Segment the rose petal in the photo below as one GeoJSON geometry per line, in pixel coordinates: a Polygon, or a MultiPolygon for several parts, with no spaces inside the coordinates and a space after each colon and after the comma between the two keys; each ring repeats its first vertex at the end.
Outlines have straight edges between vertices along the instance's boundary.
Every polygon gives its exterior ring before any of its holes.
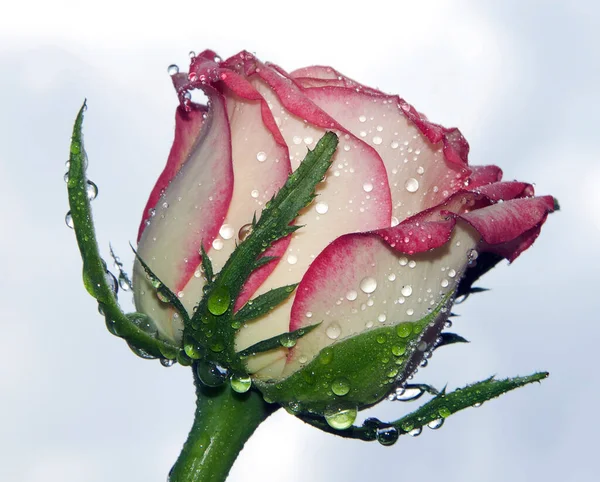
{"type": "MultiPolygon", "coordinates": [[[[435,126],[438,132],[431,134],[434,124],[428,123],[420,118],[418,126],[414,121],[414,115],[406,103],[390,96],[374,96],[357,92],[352,89],[332,87],[306,89],[306,95],[352,132],[376,149],[386,165],[393,202],[393,216],[400,221],[415,213],[436,205],[453,193],[464,187],[464,181],[469,171],[466,168],[466,160],[457,162],[453,156],[449,158],[448,153],[452,150],[446,149],[447,139],[455,135],[451,131],[435,126]],[[432,137],[436,143],[431,142],[432,137]]],[[[368,189],[377,188],[369,184],[368,189]]]]}
{"type": "MultiPolygon", "coordinates": [[[[170,289],[177,293],[183,289],[196,270],[200,261],[199,250],[202,241],[206,250],[216,236],[226,214],[232,196],[233,178],[229,124],[224,97],[214,89],[207,87],[206,92],[210,101],[210,108],[199,135],[192,140],[187,136],[197,134],[196,130],[186,127],[185,121],[178,123],[176,136],[183,144],[191,146],[187,158],[156,205],[155,213],[149,224],[144,230],[138,245],[138,254],[170,289]]],[[[180,339],[182,326],[180,318],[173,319],[173,312],[168,305],[159,301],[154,290],[148,281],[140,264],[136,262],[134,268],[135,303],[138,310],[148,314],[157,324],[160,334],[173,340],[180,339]]]]}

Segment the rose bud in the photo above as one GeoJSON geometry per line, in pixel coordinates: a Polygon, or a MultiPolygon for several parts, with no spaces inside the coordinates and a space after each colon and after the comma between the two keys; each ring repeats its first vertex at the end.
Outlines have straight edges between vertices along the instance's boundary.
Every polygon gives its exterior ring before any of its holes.
{"type": "MultiPolygon", "coordinates": [[[[160,338],[176,345],[187,344],[187,328],[180,312],[155,287],[140,260],[171,290],[192,318],[214,275],[222,271],[236,247],[245,241],[266,206],[328,130],[338,135],[339,144],[324,178],[316,186],[316,197],[297,215],[293,226],[302,228],[265,245],[266,262],[251,272],[234,300],[224,291],[212,292],[213,300],[222,301],[223,311],[209,309],[208,322],[226,311],[231,321],[256,298],[285,286],[298,286],[286,298],[259,316],[235,326],[235,347],[245,371],[268,400],[280,403],[293,412],[324,415],[333,427],[346,428],[353,423],[356,410],[378,402],[404,383],[444,339],[440,336],[456,294],[467,294],[471,282],[503,257],[512,262],[533,243],[555,202],[551,196],[535,197],[532,184],[501,180],[502,172],[497,166],[469,166],[469,145],[458,129],[435,124],[402,99],[362,85],[327,67],[310,67],[289,73],[244,51],[222,62],[211,50],[192,58],[189,73],[175,73],[172,78],[181,102],[175,117],[175,138],[166,166],[150,195],[140,224],[134,282],[135,307],[154,321],[160,338]],[[199,88],[208,98],[207,106],[191,101],[190,92],[199,88]],[[265,339],[281,342],[268,350],[259,349],[265,339]]],[[[208,360],[228,347],[216,342],[207,353],[192,344],[186,351],[193,359],[208,360]]],[[[211,340],[212,333],[200,323],[191,333],[211,340]]],[[[234,369],[232,358],[221,358],[224,370],[234,369]]]]}

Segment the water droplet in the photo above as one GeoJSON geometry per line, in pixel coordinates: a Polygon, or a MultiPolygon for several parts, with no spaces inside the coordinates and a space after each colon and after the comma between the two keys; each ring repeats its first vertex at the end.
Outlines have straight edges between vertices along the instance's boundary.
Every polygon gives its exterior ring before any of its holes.
{"type": "Polygon", "coordinates": [[[88,199],[88,200],[92,201],[93,200],[97,197],[98,191],[96,184],[89,180],[88,179],[86,186],[86,192],[88,199]]]}
{"type": "Polygon", "coordinates": [[[408,263],[409,268],[415,268],[416,266],[416,261],[412,260],[411,259],[408,263]]]}
{"type": "Polygon", "coordinates": [[[332,392],[338,396],[344,396],[348,394],[350,390],[350,385],[348,381],[344,378],[338,378],[333,381],[331,387],[332,392]]]}
{"type": "Polygon", "coordinates": [[[430,429],[435,430],[436,430],[443,426],[444,420],[443,418],[438,418],[428,423],[427,425],[430,429]]]}
{"type": "Polygon", "coordinates": [[[174,64],[172,64],[168,66],[167,71],[170,76],[173,76],[179,73],[179,69],[178,65],[174,64]]]}
{"type": "Polygon", "coordinates": [[[385,314],[379,314],[378,317],[378,321],[383,323],[384,322],[385,322],[387,318],[385,314]]]}
{"type": "Polygon", "coordinates": [[[482,402],[478,402],[472,405],[472,406],[476,408],[480,407],[482,406],[482,402]]]}
{"type": "Polygon", "coordinates": [[[394,273],[390,273],[388,276],[388,280],[392,282],[395,281],[396,277],[396,274],[394,273]]]}
{"type": "Polygon", "coordinates": [[[63,178],[65,183],[68,183],[69,179],[69,172],[67,172],[65,173],[63,178]]]}
{"type": "Polygon", "coordinates": [[[192,341],[193,342],[186,342],[184,345],[184,351],[187,356],[192,359],[195,360],[202,358],[204,354],[204,350],[196,343],[192,341]]]}
{"type": "Polygon", "coordinates": [[[467,253],[468,261],[469,259],[469,264],[473,263],[478,257],[478,252],[474,249],[470,249],[467,253]]]}
{"type": "Polygon", "coordinates": [[[231,301],[231,297],[229,291],[226,287],[218,287],[211,293],[208,299],[207,306],[209,311],[214,315],[218,316],[224,314],[228,309],[231,301]]]}
{"type": "Polygon", "coordinates": [[[438,411],[440,417],[445,418],[449,417],[451,414],[450,410],[449,409],[445,407],[441,407],[438,411]]]}
{"type": "Polygon", "coordinates": [[[238,233],[238,238],[240,241],[244,241],[252,231],[252,224],[248,223],[250,224],[246,224],[241,227],[238,233]]]}
{"type": "Polygon", "coordinates": [[[304,138],[304,143],[308,145],[309,145],[313,143],[313,138],[310,136],[308,136],[304,138]]]}
{"type": "Polygon", "coordinates": [[[377,282],[374,278],[370,277],[366,277],[361,280],[360,284],[360,288],[363,292],[368,294],[372,293],[376,290],[377,286],[377,282]]]}
{"type": "Polygon", "coordinates": [[[417,173],[421,175],[424,174],[425,170],[422,166],[419,166],[417,169],[417,173]]]}
{"type": "Polygon", "coordinates": [[[302,138],[299,136],[294,136],[293,138],[293,142],[295,145],[299,145],[302,141],[302,138]]]}
{"type": "Polygon", "coordinates": [[[252,190],[251,193],[251,197],[256,199],[257,198],[259,197],[259,191],[257,190],[252,190]]]}
{"type": "Polygon", "coordinates": [[[398,218],[393,216],[391,219],[391,227],[393,227],[397,226],[400,222],[398,218]]]}
{"type": "Polygon", "coordinates": [[[363,185],[363,190],[368,193],[369,191],[370,193],[373,189],[373,184],[370,182],[365,182],[363,185]]]}
{"type": "Polygon", "coordinates": [[[398,262],[402,266],[406,266],[408,263],[408,259],[405,257],[401,257],[398,262]]]}
{"type": "Polygon", "coordinates": [[[405,297],[410,297],[413,291],[413,290],[411,285],[405,285],[401,290],[401,294],[405,297]]]}
{"type": "Polygon", "coordinates": [[[405,183],[405,187],[407,191],[412,193],[416,192],[419,188],[419,181],[414,178],[409,178],[405,183]]]}
{"type": "Polygon", "coordinates": [[[68,211],[65,217],[65,222],[68,227],[72,229],[74,229],[74,223],[72,218],[71,211],[68,211]]]}
{"type": "Polygon", "coordinates": [[[383,141],[383,139],[379,136],[374,136],[372,139],[373,144],[378,145],[380,145],[383,141]]]}
{"type": "Polygon", "coordinates": [[[321,365],[328,365],[333,360],[334,354],[332,349],[330,348],[324,348],[320,353],[318,357],[318,359],[321,365]]]}
{"type": "Polygon", "coordinates": [[[296,345],[296,341],[292,336],[288,334],[283,334],[285,335],[282,335],[279,341],[282,346],[287,348],[291,348],[295,346],[296,345]]]}
{"type": "Polygon", "coordinates": [[[205,385],[211,387],[216,387],[221,385],[228,379],[228,369],[216,363],[204,360],[198,360],[196,367],[196,372],[201,382],[205,385]]]}
{"type": "Polygon", "coordinates": [[[167,358],[162,358],[161,357],[160,362],[163,367],[170,367],[174,365],[175,361],[167,358]]]}
{"type": "Polygon", "coordinates": [[[359,117],[359,121],[362,123],[366,122],[367,119],[365,115],[360,115],[359,117]]]}
{"type": "Polygon", "coordinates": [[[251,378],[248,376],[233,376],[230,380],[231,387],[235,392],[240,393],[245,393],[251,388],[252,382],[251,378]]]}
{"type": "Polygon", "coordinates": [[[353,290],[351,290],[346,293],[346,299],[349,301],[353,301],[357,299],[358,295],[357,291],[353,290]]]}
{"type": "Polygon", "coordinates": [[[444,328],[451,328],[452,326],[452,321],[448,320],[446,320],[444,324],[444,328]]]}
{"type": "Polygon", "coordinates": [[[321,201],[316,203],[315,208],[316,212],[321,215],[327,213],[329,208],[327,203],[321,201]]]}
{"type": "Polygon", "coordinates": [[[231,239],[234,235],[234,227],[228,224],[223,224],[219,231],[220,236],[224,239],[227,240],[231,239]]]}
{"type": "Polygon", "coordinates": [[[405,354],[406,350],[406,346],[404,345],[394,345],[391,350],[393,355],[397,356],[401,356],[405,354]]]}
{"type": "Polygon", "coordinates": [[[256,157],[259,162],[264,162],[267,158],[267,156],[265,152],[263,151],[261,151],[257,153],[256,157]]]}
{"type": "Polygon", "coordinates": [[[330,323],[326,329],[326,335],[331,339],[338,339],[341,334],[341,327],[338,322],[335,321],[330,323]]]}
{"type": "Polygon", "coordinates": [[[158,291],[157,290],[156,295],[160,302],[167,303],[169,302],[169,300],[168,296],[162,293],[162,291],[158,291]]]}
{"type": "Polygon", "coordinates": [[[218,238],[216,238],[212,243],[212,247],[216,250],[220,250],[223,248],[224,244],[222,239],[218,238]]]}
{"type": "Polygon", "coordinates": [[[454,269],[450,269],[448,273],[448,276],[452,278],[454,278],[456,275],[457,274],[455,270],[454,269]]]}
{"type": "Polygon", "coordinates": [[[408,435],[415,437],[419,436],[422,432],[422,427],[417,427],[413,429],[409,431],[408,430],[408,435]]]}
{"type": "Polygon", "coordinates": [[[297,256],[291,254],[287,256],[287,262],[291,265],[293,265],[297,263],[297,256]]]}
{"type": "Polygon", "coordinates": [[[390,446],[394,444],[398,440],[399,436],[399,432],[396,428],[392,426],[393,427],[383,427],[378,429],[376,433],[376,439],[381,445],[386,446],[390,446]]]}
{"type": "Polygon", "coordinates": [[[405,338],[409,336],[412,332],[412,323],[408,322],[404,322],[406,323],[400,323],[396,328],[397,335],[402,338],[405,338]]]}
{"type": "Polygon", "coordinates": [[[357,416],[357,408],[349,408],[347,409],[342,409],[326,411],[324,415],[327,422],[331,427],[337,430],[342,430],[351,427],[355,420],[357,416]]]}
{"type": "Polygon", "coordinates": [[[406,312],[408,316],[412,316],[414,313],[414,309],[410,308],[406,310],[406,312]]]}
{"type": "Polygon", "coordinates": [[[445,288],[448,287],[449,283],[450,282],[446,279],[442,279],[441,284],[440,282],[441,287],[445,288]]]}

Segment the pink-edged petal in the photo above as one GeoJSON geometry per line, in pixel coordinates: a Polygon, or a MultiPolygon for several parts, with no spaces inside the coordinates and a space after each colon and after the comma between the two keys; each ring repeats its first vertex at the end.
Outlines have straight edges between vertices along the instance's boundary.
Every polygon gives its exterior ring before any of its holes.
{"type": "Polygon", "coordinates": [[[501,181],[503,173],[499,167],[494,165],[486,165],[482,166],[470,166],[471,172],[468,185],[469,189],[474,189],[487,184],[495,183],[501,181]]]}
{"type": "Polygon", "coordinates": [[[316,87],[333,86],[344,87],[370,94],[377,95],[382,95],[383,93],[377,89],[372,88],[358,82],[344,75],[340,72],[333,68],[328,66],[312,66],[295,70],[289,74],[298,84],[305,88],[316,87]]]}
{"type": "Polygon", "coordinates": [[[554,211],[554,199],[550,196],[542,196],[542,197],[514,199],[495,204],[460,215],[461,218],[475,228],[489,247],[485,249],[500,253],[512,261],[525,249],[530,246],[539,233],[539,229],[546,219],[548,214],[554,211]],[[509,248],[501,246],[505,244],[510,244],[509,248]]]}
{"type": "Polygon", "coordinates": [[[182,108],[177,108],[175,118],[175,135],[174,139],[165,168],[160,175],[151,193],[144,209],[142,219],[139,227],[137,240],[139,241],[146,226],[152,216],[151,214],[158,202],[162,194],[166,189],[170,182],[179,171],[183,164],[189,156],[202,127],[207,108],[197,104],[190,104],[190,108],[187,111],[182,108]]]}
{"type": "Polygon", "coordinates": [[[310,267],[298,288],[293,308],[290,329],[306,326],[321,322],[320,326],[298,341],[296,345],[290,352],[281,376],[287,376],[314,358],[319,351],[331,344],[373,328],[421,319],[439,304],[446,295],[454,290],[469,262],[469,254],[478,242],[478,234],[465,223],[459,223],[447,243],[436,249],[407,256],[393,250],[379,237],[373,234],[350,234],[339,238],[327,247],[310,267]]]}
{"type": "Polygon", "coordinates": [[[508,181],[504,182],[498,182],[482,186],[476,189],[476,192],[483,194],[492,201],[507,200],[523,197],[532,197],[534,194],[534,188],[531,184],[515,181],[508,181]]]}
{"type": "MultiPolygon", "coordinates": [[[[187,158],[156,204],[155,211],[138,244],[138,254],[170,289],[176,293],[182,290],[193,276],[200,262],[199,248],[202,242],[207,250],[222,224],[230,204],[233,186],[230,133],[225,100],[219,92],[211,88],[205,88],[211,104],[199,136],[184,141],[191,144],[187,158]]],[[[179,340],[182,331],[181,319],[174,316],[169,306],[158,300],[140,265],[137,261],[134,267],[135,304],[138,310],[146,313],[156,322],[161,335],[173,340],[179,340]]],[[[193,129],[183,129],[184,123],[179,123],[176,137],[194,133],[193,129]]]]}
{"type": "MultiPolygon", "coordinates": [[[[234,186],[230,205],[225,219],[210,247],[207,251],[216,273],[222,268],[240,240],[239,231],[251,222],[255,214],[259,214],[265,204],[284,184],[291,171],[287,146],[277,127],[275,120],[265,100],[247,79],[233,71],[215,64],[212,52],[207,56],[199,56],[194,59],[189,77],[194,79],[182,88],[202,87],[206,84],[216,84],[226,100],[231,136],[234,186]]],[[[235,309],[241,307],[263,282],[275,267],[277,263],[269,263],[253,273],[245,285],[241,294],[236,301],[235,309]]],[[[183,303],[190,311],[200,298],[205,281],[203,277],[197,276],[191,278],[184,290],[183,303]]],[[[287,238],[278,242],[265,253],[266,256],[282,256],[289,242],[287,238]]]]}
{"type": "MultiPolygon", "coordinates": [[[[357,92],[353,89],[333,87],[305,89],[307,96],[357,136],[372,146],[385,162],[392,196],[394,224],[416,213],[438,204],[459,189],[463,189],[469,172],[466,161],[468,147],[461,145],[462,137],[458,131],[446,129],[430,123],[417,115],[415,110],[399,99],[389,96],[375,96],[357,92]]],[[[376,190],[378,186],[365,184],[364,189],[376,190]]]]}

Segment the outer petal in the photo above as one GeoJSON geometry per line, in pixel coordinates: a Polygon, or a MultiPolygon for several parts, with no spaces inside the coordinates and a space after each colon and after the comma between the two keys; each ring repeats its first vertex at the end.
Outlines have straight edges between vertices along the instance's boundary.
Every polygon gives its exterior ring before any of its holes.
{"type": "MultiPolygon", "coordinates": [[[[384,95],[373,95],[360,93],[353,89],[336,87],[306,88],[306,95],[356,135],[374,147],[385,162],[393,201],[393,214],[395,224],[411,215],[438,204],[457,190],[464,188],[469,171],[467,167],[467,155],[468,147],[458,146],[462,137],[458,131],[445,129],[428,122],[411,107],[400,99],[384,95]]],[[[376,190],[379,186],[365,186],[376,190]]]]}
{"type": "MultiPolygon", "coordinates": [[[[225,100],[219,92],[211,88],[206,90],[211,106],[199,135],[192,140],[189,135],[198,134],[196,130],[188,128],[184,120],[176,125],[176,139],[191,147],[187,156],[177,175],[173,178],[156,206],[154,215],[145,229],[138,244],[138,253],[156,274],[171,290],[179,293],[193,276],[200,261],[199,251],[201,242],[208,247],[217,234],[225,216],[231,200],[233,184],[230,135],[225,100]]],[[[134,268],[135,303],[138,310],[148,314],[157,324],[160,334],[174,340],[179,339],[182,327],[180,318],[174,316],[170,307],[158,300],[140,265],[136,262],[134,268]]]]}
{"type": "Polygon", "coordinates": [[[511,199],[494,205],[490,198],[467,192],[458,193],[441,205],[407,220],[396,227],[371,233],[346,235],[339,238],[325,249],[310,267],[297,290],[290,323],[290,331],[319,322],[319,327],[299,340],[295,348],[290,351],[282,376],[288,376],[310,360],[326,346],[381,324],[394,324],[422,319],[432,307],[440,303],[445,294],[456,288],[464,271],[477,257],[477,250],[491,251],[513,259],[533,242],[547,216],[553,209],[553,197],[511,199]],[[469,210],[472,206],[486,206],[479,209],[469,210]],[[459,219],[458,225],[451,221],[455,218],[459,219]],[[405,243],[400,239],[406,233],[405,243]]]}
{"type": "Polygon", "coordinates": [[[350,88],[354,90],[377,95],[383,94],[381,91],[364,85],[348,77],[331,67],[327,66],[312,66],[293,71],[290,75],[297,83],[303,87],[316,87],[333,86],[350,88]]]}

